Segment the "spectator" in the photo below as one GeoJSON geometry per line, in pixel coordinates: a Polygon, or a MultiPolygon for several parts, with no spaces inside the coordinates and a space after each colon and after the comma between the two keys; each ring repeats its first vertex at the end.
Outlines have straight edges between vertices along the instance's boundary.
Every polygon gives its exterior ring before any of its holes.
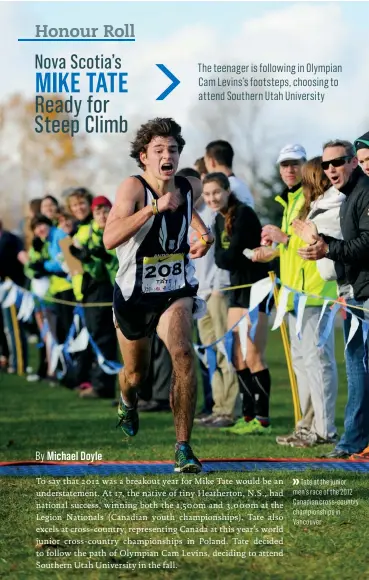
{"type": "MultiPolygon", "coordinates": [[[[27,265],[27,272],[29,277],[34,280],[38,280],[42,278],[45,282],[48,279],[47,287],[41,298],[47,294],[53,298],[63,301],[68,301],[73,300],[72,286],[64,267],[64,257],[59,242],[66,237],[66,233],[52,225],[52,220],[41,214],[33,218],[31,224],[31,228],[35,236],[29,252],[29,261],[27,265]]],[[[63,344],[67,337],[71,325],[73,321],[73,312],[70,307],[58,302],[47,307],[47,319],[52,333],[58,343],[63,344]]],[[[38,290],[31,286],[37,295],[38,290]]]]}
{"type": "Polygon", "coordinates": [[[4,323],[2,311],[0,307],[0,371],[7,371],[9,356],[9,350],[6,336],[4,327],[4,323]]]}
{"type": "Polygon", "coordinates": [[[67,235],[73,236],[75,232],[75,221],[72,215],[63,210],[61,210],[59,214],[58,224],[59,228],[63,230],[67,235]]]}
{"type": "Polygon", "coordinates": [[[25,249],[28,250],[31,245],[33,238],[33,233],[30,226],[32,218],[41,213],[41,206],[42,198],[35,198],[29,201],[27,209],[26,216],[23,222],[23,226],[25,245],[25,249]]]}
{"type": "Polygon", "coordinates": [[[313,267],[298,257],[297,251],[305,244],[293,231],[292,222],[299,214],[305,202],[301,182],[302,168],[306,160],[306,151],[300,144],[285,146],[280,153],[277,161],[282,179],[286,185],[286,189],[281,196],[277,196],[276,201],[282,204],[284,210],[281,229],[276,226],[268,225],[263,227],[262,238],[264,244],[278,243],[278,248],[262,247],[255,251],[253,260],[268,261],[280,255],[280,277],[283,285],[308,295],[299,339],[296,334],[297,313],[294,309],[292,292],[288,302],[288,319],[290,335],[292,363],[296,376],[302,414],[302,418],[297,424],[293,433],[276,437],[277,444],[303,448],[324,443],[334,443],[337,437],[331,401],[337,391],[337,370],[335,360],[334,333],[331,333],[324,347],[319,349],[316,331],[319,321],[324,328],[330,315],[326,310],[320,322],[321,308],[324,298],[314,298],[309,295],[337,298],[336,283],[323,281],[315,263],[313,267]],[[324,401],[325,405],[321,408],[318,401],[324,401]],[[319,410],[318,416],[313,414],[319,410]]]}
{"type": "Polygon", "coordinates": [[[83,187],[74,188],[69,194],[66,200],[66,209],[69,214],[76,220],[78,225],[85,225],[91,222],[92,218],[91,205],[93,200],[93,196],[88,189],[83,187]]]}
{"type": "MultiPolygon", "coordinates": [[[[328,236],[318,236],[312,245],[299,250],[299,255],[306,260],[317,260],[325,257],[342,264],[341,270],[337,269],[339,296],[344,298],[347,305],[363,308],[365,310],[355,309],[355,316],[368,320],[367,310],[369,305],[369,177],[360,170],[353,145],[344,139],[327,142],[323,147],[322,167],[332,185],[346,196],[346,201],[341,206],[340,215],[343,240],[336,239],[328,236]]],[[[363,453],[363,457],[369,456],[368,444],[369,440],[369,374],[365,368],[363,362],[367,356],[367,346],[363,340],[363,334],[361,329],[356,332],[348,344],[347,342],[351,327],[351,313],[344,319],[344,333],[346,345],[346,367],[348,386],[348,398],[345,414],[344,433],[335,448],[327,457],[343,459],[352,456],[356,457],[363,453]]]]}
{"type": "Polygon", "coordinates": [[[354,144],[359,163],[361,165],[362,169],[367,176],[369,176],[369,131],[360,137],[356,140],[354,144]]]}
{"type": "Polygon", "coordinates": [[[50,219],[54,226],[58,226],[58,218],[60,209],[59,204],[56,198],[51,195],[47,195],[42,199],[40,209],[40,213],[50,219]]]}
{"type": "MultiPolygon", "coordinates": [[[[27,367],[28,353],[26,336],[23,323],[17,319],[17,310],[20,305],[19,297],[16,303],[8,308],[2,308],[2,313],[5,335],[7,339],[7,348],[4,348],[4,331],[2,335],[3,350],[2,355],[2,368],[8,367],[8,372],[16,373],[20,375],[24,374],[27,367]]],[[[9,279],[20,287],[24,287],[25,279],[23,268],[28,256],[24,250],[23,244],[20,238],[10,232],[3,229],[2,221],[0,219],[0,281],[2,282],[9,279]]]]}
{"type": "MultiPolygon", "coordinates": [[[[346,199],[344,194],[331,185],[329,180],[325,175],[321,165],[322,157],[315,157],[307,162],[302,168],[302,186],[305,199],[305,203],[299,215],[299,219],[293,220],[293,227],[296,234],[306,243],[314,243],[316,233],[328,235],[338,239],[342,239],[342,235],[339,216],[341,203],[346,199]]],[[[317,261],[317,266],[321,277],[325,280],[337,280],[337,275],[335,267],[335,262],[327,258],[323,258],[317,261]]]]}
{"type": "MultiPolygon", "coordinates": [[[[32,218],[41,213],[41,206],[42,198],[33,198],[28,204],[26,212],[26,216],[22,222],[21,230],[23,231],[23,237],[26,251],[29,251],[34,237],[31,227],[32,218]]],[[[40,343],[39,329],[39,325],[36,319],[39,315],[35,312],[30,319],[24,325],[28,338],[28,343],[40,343]]],[[[40,359],[44,362],[39,366],[43,374],[44,363],[46,355],[43,346],[39,351],[40,359]]],[[[38,373],[28,375],[27,380],[29,381],[38,380],[38,373]]],[[[28,277],[25,278],[25,287],[28,291],[30,288],[30,281],[28,277]]]]}
{"type": "Polygon", "coordinates": [[[254,209],[255,202],[248,186],[234,174],[232,170],[234,153],[232,146],[226,141],[220,140],[210,142],[207,146],[204,160],[207,172],[219,172],[223,173],[228,177],[232,193],[238,198],[241,203],[247,204],[254,209]]]}
{"type": "MultiPolygon", "coordinates": [[[[217,212],[214,228],[215,240],[215,261],[218,267],[230,271],[230,286],[241,286],[254,283],[268,276],[267,267],[262,264],[256,264],[247,259],[243,253],[246,248],[253,249],[259,244],[261,233],[261,225],[254,211],[248,206],[241,203],[231,191],[229,181],[224,173],[210,173],[203,180],[203,194],[205,201],[213,211],[217,212]]],[[[269,407],[269,400],[271,383],[270,374],[265,361],[265,354],[268,326],[266,312],[266,299],[259,306],[258,322],[254,341],[251,341],[248,331],[245,337],[240,337],[240,329],[234,330],[233,363],[237,371],[243,396],[243,417],[232,427],[223,427],[233,433],[244,435],[255,433],[262,434],[270,432],[269,407]],[[241,345],[244,339],[247,341],[247,352],[245,360],[241,345]]],[[[235,289],[229,292],[228,328],[232,328],[244,315],[250,324],[248,311],[251,291],[250,287],[235,289]]]]}
{"type": "MultiPolygon", "coordinates": [[[[213,396],[212,391],[212,387],[210,381],[209,371],[207,366],[203,360],[203,357],[198,358],[198,362],[200,369],[203,393],[203,397],[202,406],[199,412],[195,416],[194,423],[199,423],[204,419],[212,415],[214,404],[213,396]]],[[[194,339],[196,344],[202,345],[199,333],[198,325],[198,321],[196,320],[194,321],[195,327],[194,339]]],[[[202,353],[204,350],[202,348],[202,353]]]]}
{"type": "MultiPolygon", "coordinates": [[[[93,196],[86,188],[81,187],[72,190],[68,196],[66,202],[67,211],[72,215],[75,221],[75,230],[74,239],[78,240],[79,236],[79,232],[82,227],[85,228],[81,231],[87,232],[89,231],[89,227],[93,219],[91,207],[93,196]]],[[[82,275],[77,275],[72,278],[73,289],[75,297],[78,301],[82,301],[82,275]]],[[[85,242],[85,238],[82,232],[82,238],[81,243],[85,242]]]]}
{"type": "MultiPolygon", "coordinates": [[[[203,392],[203,403],[202,408],[199,413],[195,417],[194,422],[198,422],[212,415],[212,411],[214,404],[208,369],[201,359],[198,359],[198,363],[200,368],[203,392]]],[[[185,177],[194,177],[200,180],[200,174],[195,169],[189,168],[183,168],[176,174],[185,177]]],[[[198,211],[204,204],[203,196],[201,194],[194,204],[194,208],[198,211]]],[[[197,343],[201,343],[200,334],[199,336],[198,320],[194,320],[195,330],[195,339],[197,343]]],[[[190,241],[191,239],[191,235],[194,236],[194,232],[190,227],[190,241]]]]}
{"type": "Polygon", "coordinates": [[[170,411],[169,396],[170,388],[172,380],[172,362],[168,351],[163,341],[154,333],[151,354],[149,375],[143,387],[139,393],[138,409],[142,412],[155,412],[170,411]]]}
{"type": "Polygon", "coordinates": [[[206,167],[204,157],[201,157],[196,160],[194,164],[195,169],[201,180],[202,181],[208,172],[206,167]]]}
{"type": "Polygon", "coordinates": [[[28,217],[31,219],[37,215],[41,214],[41,208],[42,198],[34,198],[30,200],[28,208],[28,217]]]}
{"type": "MultiPolygon", "coordinates": [[[[71,253],[82,262],[84,271],[81,289],[81,297],[82,303],[108,303],[113,301],[113,284],[118,267],[118,263],[115,250],[106,250],[103,243],[103,235],[108,215],[111,208],[111,202],[104,196],[98,196],[92,201],[91,208],[93,215],[93,220],[89,223],[80,226],[74,240],[74,244],[71,248],[71,253]]],[[[107,307],[85,307],[84,312],[86,326],[91,336],[105,358],[114,362],[117,358],[117,341],[113,318],[107,316],[107,307]]],[[[86,364],[83,374],[88,375],[87,383],[91,385],[80,391],[81,398],[115,398],[115,388],[116,376],[106,374],[95,361],[91,367],[92,354],[90,350],[90,359],[86,356],[84,360],[86,364]]]]}
{"type": "MultiPolygon", "coordinates": [[[[197,323],[200,340],[202,344],[207,345],[224,336],[227,331],[228,300],[225,294],[218,290],[223,287],[229,286],[229,272],[219,269],[215,262],[214,250],[212,247],[205,256],[196,262],[195,266],[197,279],[199,283],[198,295],[206,301],[207,307],[207,312],[197,323]]],[[[213,403],[211,414],[198,418],[200,426],[209,427],[227,427],[233,425],[235,403],[238,395],[238,384],[237,377],[232,371],[226,357],[214,346],[217,359],[217,367],[211,382],[211,388],[213,403]]],[[[206,226],[211,229],[214,223],[216,214],[205,202],[202,194],[196,209],[206,226]]],[[[189,176],[191,170],[185,168],[178,172],[178,175],[189,176]]],[[[194,233],[190,232],[190,239],[194,233]]]]}
{"type": "MultiPolygon", "coordinates": [[[[294,232],[306,243],[313,243],[314,239],[307,239],[299,233],[299,226],[304,232],[304,228],[314,226],[314,235],[316,231],[330,235],[335,235],[338,239],[342,239],[339,215],[341,203],[345,200],[345,196],[334,187],[326,176],[321,166],[322,157],[315,157],[304,164],[302,168],[302,185],[305,202],[298,219],[293,222],[294,232]]],[[[322,433],[336,432],[335,425],[335,410],[338,384],[337,380],[327,384],[327,389],[317,389],[311,388],[310,395],[314,412],[314,420],[312,429],[320,438],[322,433]]],[[[335,263],[329,259],[323,258],[316,262],[321,277],[325,280],[336,280],[335,263]]],[[[337,369],[334,373],[337,377],[337,369]]]]}
{"type": "MultiPolygon", "coordinates": [[[[66,196],[66,211],[72,215],[75,221],[74,225],[73,236],[76,245],[82,245],[85,241],[86,231],[88,235],[90,225],[93,218],[91,207],[93,196],[87,188],[81,187],[76,188],[70,188],[62,193],[63,197],[66,196]],[[78,239],[81,235],[81,240],[78,239]]],[[[85,351],[75,354],[74,359],[74,377],[71,376],[70,387],[74,383],[74,388],[77,384],[77,389],[91,389],[92,386],[89,380],[92,354],[90,347],[85,351]]],[[[83,278],[83,274],[77,274],[72,276],[72,281],[74,300],[81,303],[83,297],[82,288],[83,278]]],[[[72,313],[73,308],[69,307],[72,313]]]]}

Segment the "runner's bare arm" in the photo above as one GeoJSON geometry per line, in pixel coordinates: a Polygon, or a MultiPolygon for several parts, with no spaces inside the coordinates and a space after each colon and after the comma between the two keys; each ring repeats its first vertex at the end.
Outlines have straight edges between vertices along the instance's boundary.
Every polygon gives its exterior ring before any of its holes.
{"type": "Polygon", "coordinates": [[[153,215],[153,209],[150,204],[137,211],[137,205],[142,194],[143,187],[139,180],[133,177],[129,177],[119,186],[114,204],[109,214],[104,232],[103,239],[106,249],[110,250],[114,249],[121,244],[126,242],[136,234],[139,230],[153,215]]]}
{"type": "Polygon", "coordinates": [[[191,226],[194,230],[198,232],[203,239],[210,244],[211,244],[214,239],[213,235],[210,229],[206,226],[201,218],[195,209],[193,209],[192,213],[192,217],[191,226]]]}

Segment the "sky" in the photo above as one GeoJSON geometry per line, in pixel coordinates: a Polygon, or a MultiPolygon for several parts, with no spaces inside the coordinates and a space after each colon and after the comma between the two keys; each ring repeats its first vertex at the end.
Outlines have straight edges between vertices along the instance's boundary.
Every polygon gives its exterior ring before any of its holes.
{"type": "MultiPolygon", "coordinates": [[[[332,138],[344,138],[352,140],[369,129],[369,77],[367,73],[367,51],[361,41],[367,34],[366,26],[369,21],[369,2],[157,2],[0,2],[0,51],[8,57],[1,62],[0,102],[16,91],[31,99],[34,95],[35,79],[35,53],[53,57],[77,53],[82,56],[119,54],[129,75],[129,93],[125,95],[103,95],[110,99],[109,116],[122,114],[129,120],[131,131],[141,122],[155,116],[173,116],[182,126],[187,143],[183,160],[188,164],[201,155],[208,139],[232,138],[240,159],[250,152],[249,132],[252,124],[257,135],[257,147],[265,150],[265,159],[272,164],[278,150],[288,142],[302,142],[311,157],[320,153],[322,143],[332,138]],[[198,62],[226,64],[275,63],[305,63],[342,65],[343,71],[339,76],[339,86],[329,90],[323,103],[311,101],[287,102],[263,102],[255,120],[255,113],[248,103],[229,102],[219,108],[215,102],[199,102],[198,62]],[[18,38],[34,36],[35,24],[46,24],[52,27],[89,27],[134,22],[137,40],[133,43],[102,43],[18,42],[18,38]],[[181,84],[163,102],[155,99],[170,83],[157,67],[156,63],[164,63],[178,78],[181,84]]],[[[93,137],[97,147],[106,137],[93,137]]]]}

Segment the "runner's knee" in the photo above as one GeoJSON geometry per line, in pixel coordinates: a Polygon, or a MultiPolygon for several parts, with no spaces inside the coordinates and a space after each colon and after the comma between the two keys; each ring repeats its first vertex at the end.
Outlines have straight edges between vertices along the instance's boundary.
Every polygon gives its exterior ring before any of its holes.
{"type": "Polygon", "coordinates": [[[123,369],[123,373],[125,378],[126,383],[131,387],[138,387],[144,383],[148,377],[148,369],[132,370],[127,369],[123,369]]]}
{"type": "Polygon", "coordinates": [[[172,346],[170,350],[170,353],[172,360],[173,367],[177,370],[182,368],[189,369],[194,363],[192,343],[187,343],[185,344],[180,344],[172,346]]]}

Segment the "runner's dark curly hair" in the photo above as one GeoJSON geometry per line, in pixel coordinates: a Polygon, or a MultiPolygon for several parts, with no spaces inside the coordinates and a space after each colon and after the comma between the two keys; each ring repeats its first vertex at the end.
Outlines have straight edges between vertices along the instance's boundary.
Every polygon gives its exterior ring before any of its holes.
{"type": "Polygon", "coordinates": [[[178,145],[178,150],[180,154],[185,146],[185,141],[181,134],[181,126],[175,122],[172,118],[155,118],[142,125],[137,132],[136,137],[131,144],[131,149],[130,156],[135,159],[138,165],[141,169],[145,169],[145,168],[140,159],[140,153],[146,151],[149,144],[154,137],[173,137],[176,141],[178,145]]]}

